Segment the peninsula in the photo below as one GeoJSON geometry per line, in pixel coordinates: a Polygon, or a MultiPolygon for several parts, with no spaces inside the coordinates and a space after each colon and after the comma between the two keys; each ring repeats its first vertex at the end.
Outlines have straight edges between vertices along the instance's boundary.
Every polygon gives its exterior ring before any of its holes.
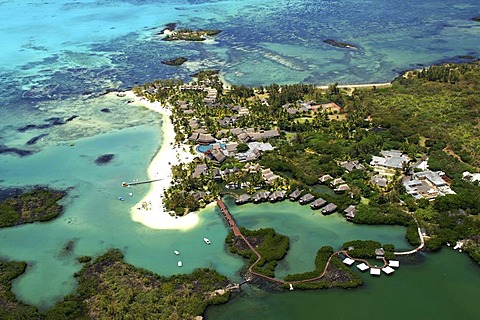
{"type": "MultiPolygon", "coordinates": [[[[460,242],[474,260],[480,261],[480,247],[476,236],[480,231],[480,224],[475,217],[479,212],[480,187],[467,180],[465,172],[479,172],[480,158],[475,147],[480,141],[472,135],[462,136],[456,123],[466,127],[465,132],[475,132],[471,119],[478,119],[479,113],[475,86],[469,85],[480,77],[480,63],[474,62],[460,65],[448,64],[405,73],[387,86],[364,85],[354,87],[335,84],[324,87],[304,84],[260,87],[224,86],[215,72],[199,73],[195,81],[186,84],[178,80],[160,80],[134,88],[133,92],[143,98],[144,103],[159,103],[171,122],[171,143],[190,157],[171,166],[168,189],[162,190],[162,207],[147,201],[131,210],[137,222],[141,215],[157,228],[180,228],[183,216],[199,218],[192,213],[227,194],[237,197],[237,204],[284,201],[287,197],[324,214],[340,213],[350,222],[368,224],[399,224],[407,227],[407,238],[414,247],[420,245],[418,231],[421,227],[427,249],[436,250],[443,244],[460,242]],[[172,223],[153,223],[154,217],[169,216],[178,216],[172,223]],[[454,106],[471,106],[467,114],[454,106]],[[461,227],[448,223],[455,218],[461,227]],[[457,119],[447,124],[439,119],[457,119]],[[400,101],[396,98],[401,91],[404,98],[400,101]],[[439,101],[444,101],[442,108],[438,109],[439,101]]],[[[159,192],[155,191],[150,198],[157,202],[159,192]]],[[[165,154],[176,155],[167,150],[165,154]]]]}
{"type": "Polygon", "coordinates": [[[76,274],[78,281],[77,293],[68,296],[56,304],[54,308],[43,312],[34,307],[19,302],[10,291],[11,281],[23,273],[26,268],[26,264],[22,262],[0,262],[0,303],[2,307],[0,311],[0,318],[5,319],[15,318],[36,319],[109,319],[134,313],[136,317],[145,319],[153,317],[160,319],[198,319],[203,313],[208,305],[224,303],[229,300],[232,285],[225,277],[210,269],[199,269],[188,275],[175,275],[167,278],[135,267],[123,261],[123,254],[118,249],[111,249],[90,263],[86,263],[80,272],[76,274]]]}
{"type": "Polygon", "coordinates": [[[60,191],[56,191],[39,187],[24,193],[18,196],[6,199],[0,202],[0,228],[16,226],[27,223],[32,223],[38,221],[48,221],[53,219],[60,215],[64,207],[58,204],[58,201],[64,197],[65,193],[60,191]]]}

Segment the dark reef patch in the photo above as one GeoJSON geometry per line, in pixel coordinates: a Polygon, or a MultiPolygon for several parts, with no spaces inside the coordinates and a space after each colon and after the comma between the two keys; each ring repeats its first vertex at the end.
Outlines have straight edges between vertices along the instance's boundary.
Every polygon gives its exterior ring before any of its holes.
{"type": "Polygon", "coordinates": [[[28,124],[24,126],[17,129],[17,131],[21,132],[25,132],[29,130],[40,129],[47,129],[51,127],[56,126],[64,125],[69,122],[77,118],[79,116],[77,115],[73,115],[64,120],[62,118],[56,117],[49,118],[44,120],[44,121],[48,123],[42,124],[28,124]]]}
{"type": "Polygon", "coordinates": [[[334,40],[332,39],[325,39],[327,40],[323,40],[323,42],[333,46],[341,48],[353,49],[357,49],[359,48],[351,44],[334,40]]]}
{"type": "Polygon", "coordinates": [[[173,66],[179,66],[186,62],[187,60],[187,58],[183,57],[178,57],[173,59],[161,61],[161,63],[166,65],[173,66]]]}
{"type": "Polygon", "coordinates": [[[26,145],[32,145],[36,144],[39,140],[49,135],[48,133],[43,133],[45,134],[41,134],[32,138],[26,142],[26,145]]]}
{"type": "Polygon", "coordinates": [[[109,163],[114,159],[115,155],[113,154],[106,154],[99,156],[95,161],[95,163],[98,165],[104,165],[109,163]]]}
{"type": "Polygon", "coordinates": [[[34,153],[34,151],[29,150],[25,150],[13,147],[8,147],[4,145],[0,145],[0,154],[15,154],[21,157],[29,156],[30,155],[34,153]]]}

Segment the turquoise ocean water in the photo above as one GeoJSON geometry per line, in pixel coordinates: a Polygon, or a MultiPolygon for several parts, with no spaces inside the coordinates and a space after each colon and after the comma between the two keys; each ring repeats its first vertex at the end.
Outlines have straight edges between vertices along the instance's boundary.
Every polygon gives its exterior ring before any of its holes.
{"type": "MultiPolygon", "coordinates": [[[[13,291],[22,300],[46,309],[75,288],[73,274],[82,267],[75,261],[78,256],[99,254],[112,246],[124,250],[127,262],[165,275],[190,271],[197,267],[213,267],[236,281],[242,260],[226,252],[223,242],[228,230],[216,208],[202,210],[199,226],[188,232],[151,230],[129,219],[129,208],[148,191],[145,186],[132,189],[133,197],[127,197],[120,181],[145,178],[149,162],[162,143],[161,120],[159,116],[106,92],[160,78],[175,77],[186,79],[194,72],[206,68],[220,69],[227,82],[249,85],[266,85],[272,83],[358,83],[390,81],[402,70],[442,61],[463,61],[467,55],[479,57],[480,25],[470,19],[480,13],[478,0],[442,1],[339,0],[335,1],[291,0],[268,1],[136,0],[115,1],[101,0],[56,1],[20,0],[0,2],[0,31],[2,47],[0,53],[0,191],[42,184],[69,190],[64,215],[53,222],[0,230],[0,257],[30,262],[27,272],[14,283],[13,291]],[[168,22],[177,22],[180,27],[222,29],[222,33],[214,40],[204,43],[162,42],[157,34],[168,22]],[[328,38],[355,44],[359,50],[345,50],[322,43],[328,38]],[[164,66],[160,61],[182,55],[190,60],[181,67],[164,66]],[[95,158],[106,153],[116,154],[111,164],[95,166],[95,158]],[[180,250],[183,267],[179,270],[173,250],[180,250]],[[74,243],[73,253],[66,253],[63,249],[70,240],[74,243]],[[207,235],[213,244],[207,247],[202,240],[207,235]],[[117,196],[125,196],[125,202],[118,201],[117,196]]],[[[242,309],[249,318],[314,318],[320,310],[331,310],[332,317],[345,318],[350,313],[335,313],[345,300],[356,307],[361,319],[371,315],[367,304],[381,316],[390,315],[402,305],[400,297],[412,308],[418,309],[422,300],[428,306],[442,306],[433,318],[450,318],[447,310],[465,309],[465,318],[470,318],[473,304],[471,298],[480,282],[477,268],[463,255],[443,252],[403,267],[390,278],[372,279],[367,275],[365,289],[270,294],[251,288],[230,304],[209,310],[208,319],[234,318],[242,309]]],[[[402,227],[380,227],[352,226],[336,215],[324,217],[291,203],[269,205],[232,207],[232,212],[240,224],[250,228],[273,227],[291,238],[292,250],[278,268],[278,276],[312,269],[314,252],[322,245],[337,246],[347,240],[361,238],[393,243],[402,248],[408,248],[402,227]]]]}

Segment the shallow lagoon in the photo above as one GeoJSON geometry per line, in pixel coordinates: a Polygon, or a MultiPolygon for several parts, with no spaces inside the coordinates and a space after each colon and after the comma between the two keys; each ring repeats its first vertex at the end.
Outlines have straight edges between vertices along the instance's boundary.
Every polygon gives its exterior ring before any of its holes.
{"type": "MultiPolygon", "coordinates": [[[[140,267],[165,275],[191,271],[199,267],[209,267],[214,268],[236,281],[240,280],[238,272],[243,263],[242,259],[227,252],[224,240],[228,232],[228,228],[217,208],[212,206],[202,210],[199,225],[190,231],[152,230],[132,221],[129,215],[129,210],[147,190],[148,186],[140,186],[127,189],[121,187],[121,181],[146,178],[144,170],[161,140],[161,133],[153,127],[137,127],[77,140],[74,146],[60,144],[30,157],[19,159],[10,156],[4,163],[6,170],[0,178],[10,181],[16,179],[17,183],[10,186],[45,184],[58,188],[71,188],[68,197],[64,200],[65,212],[59,219],[43,224],[32,224],[0,231],[0,252],[2,256],[11,259],[29,261],[29,267],[25,275],[16,280],[13,290],[21,300],[43,307],[48,307],[64,295],[74,290],[76,284],[72,274],[82,268],[75,258],[85,255],[97,255],[112,247],[124,250],[126,261],[140,267]],[[110,164],[99,166],[95,164],[96,157],[104,152],[116,155],[110,164]],[[70,253],[63,250],[68,241],[74,241],[74,248],[70,253]],[[208,237],[213,243],[207,246],[203,241],[203,237],[208,237]],[[181,270],[176,266],[179,258],[183,263],[181,270]],[[173,254],[174,249],[180,251],[180,257],[173,254]],[[118,201],[117,196],[123,196],[126,201],[118,201]],[[132,192],[133,196],[129,197],[127,192],[132,192]]],[[[271,205],[267,204],[236,206],[227,198],[232,213],[240,225],[250,228],[273,227],[279,232],[291,236],[292,248],[286,260],[279,266],[278,276],[282,277],[288,273],[308,271],[313,268],[313,259],[318,248],[324,245],[338,246],[346,240],[371,238],[395,244],[401,248],[408,248],[402,227],[380,227],[358,226],[348,223],[338,215],[324,216],[296,203],[286,202],[271,205]]]]}
{"type": "MultiPolygon", "coordinates": [[[[251,85],[303,82],[314,83],[358,83],[390,81],[401,70],[468,55],[478,56],[479,24],[469,19],[480,11],[478,0],[413,1],[357,0],[210,1],[195,0],[155,1],[63,0],[52,1],[2,1],[0,8],[2,44],[0,74],[0,144],[37,151],[35,155],[23,158],[11,155],[0,155],[0,183],[2,188],[45,184],[58,188],[73,187],[64,203],[66,210],[63,216],[47,224],[36,224],[0,231],[0,257],[29,261],[27,273],[15,282],[13,290],[21,300],[46,308],[76,287],[72,274],[82,267],[75,260],[78,256],[99,254],[111,246],[125,250],[127,262],[167,275],[179,272],[173,250],[181,251],[182,273],[200,266],[214,267],[236,281],[242,260],[226,252],[223,241],[228,230],[216,208],[204,209],[199,227],[187,232],[150,230],[129,220],[129,208],[147,191],[147,186],[137,186],[131,199],[120,186],[121,181],[145,177],[149,161],[161,143],[160,119],[154,114],[127,104],[122,99],[99,96],[107,90],[128,87],[158,78],[176,77],[184,79],[194,72],[206,68],[218,68],[228,82],[251,85]],[[215,40],[204,43],[163,43],[156,34],[165,23],[177,21],[180,27],[223,29],[215,40]],[[42,124],[53,116],[65,119],[73,115],[80,116],[66,125],[21,133],[18,128],[28,124],[42,124]],[[358,45],[359,50],[345,50],[322,43],[328,37],[358,45]],[[181,54],[190,60],[183,66],[175,69],[158,62],[181,54]],[[96,157],[106,153],[117,154],[112,163],[100,167],[93,164],[96,157]],[[25,146],[26,141],[44,132],[50,134],[33,146],[25,146]],[[72,253],[61,252],[70,239],[76,244],[72,253]],[[207,247],[202,240],[207,235],[213,243],[207,247]],[[118,201],[117,196],[125,196],[125,202],[118,201]],[[106,107],[111,113],[98,112],[106,107]]],[[[397,311],[402,302],[423,318],[451,318],[455,315],[473,318],[475,290],[478,286],[478,269],[465,256],[445,251],[437,255],[426,255],[423,263],[402,266],[392,277],[366,278],[366,287],[360,290],[270,294],[252,289],[232,303],[209,312],[209,318],[236,317],[240,309],[245,318],[316,318],[320,312],[335,318],[350,318],[355,310],[341,309],[348,303],[353,304],[360,316],[400,318],[412,317],[413,311],[397,311]]],[[[315,251],[322,245],[338,245],[344,241],[357,238],[372,238],[408,249],[401,227],[380,227],[352,226],[336,215],[324,217],[298,205],[286,202],[281,204],[237,207],[229,206],[239,223],[249,228],[272,227],[291,237],[292,250],[278,268],[278,275],[311,270],[315,251]]]]}

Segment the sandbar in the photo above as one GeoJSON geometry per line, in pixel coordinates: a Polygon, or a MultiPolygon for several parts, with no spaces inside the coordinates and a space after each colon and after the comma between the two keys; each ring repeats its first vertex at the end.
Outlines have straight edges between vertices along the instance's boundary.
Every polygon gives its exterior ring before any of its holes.
{"type": "Polygon", "coordinates": [[[184,216],[171,216],[165,209],[163,203],[164,192],[168,189],[172,180],[172,166],[177,164],[191,162],[195,156],[189,152],[191,146],[180,144],[175,145],[175,133],[173,125],[170,119],[171,110],[163,105],[159,102],[151,102],[141,97],[136,96],[132,91],[126,91],[124,95],[134,101],[132,103],[139,104],[155,112],[160,113],[163,117],[163,141],[160,149],[152,160],[150,164],[147,172],[149,179],[161,179],[150,184],[150,188],[146,195],[134,206],[130,210],[132,220],[153,229],[167,229],[186,230],[192,228],[198,224],[199,218],[196,213],[189,213],[184,216]]]}

